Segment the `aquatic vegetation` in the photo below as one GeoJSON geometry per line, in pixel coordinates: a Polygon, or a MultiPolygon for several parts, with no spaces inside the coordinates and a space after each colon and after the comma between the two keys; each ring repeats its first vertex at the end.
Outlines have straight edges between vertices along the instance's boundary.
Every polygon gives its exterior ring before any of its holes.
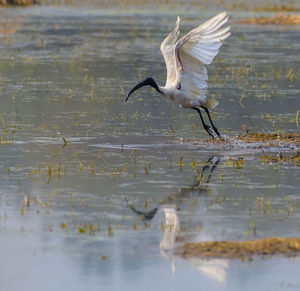
{"type": "Polygon", "coordinates": [[[263,6],[258,6],[253,8],[253,11],[257,11],[274,12],[292,12],[297,11],[297,7],[295,5],[291,4],[273,4],[275,5],[263,6]]]}
{"type": "Polygon", "coordinates": [[[278,146],[281,144],[300,146],[300,133],[258,133],[251,133],[247,132],[246,134],[236,136],[236,139],[246,143],[262,143],[263,145],[270,146],[278,146]]]}
{"type": "Polygon", "coordinates": [[[10,5],[21,6],[25,6],[32,5],[38,2],[35,0],[0,0],[0,7],[1,5],[6,6],[10,5]]]}
{"type": "MultiPolygon", "coordinates": [[[[234,137],[226,137],[221,140],[216,139],[212,140],[205,138],[201,139],[197,138],[181,140],[179,141],[193,145],[204,146],[210,146],[216,148],[220,148],[224,150],[236,149],[241,148],[248,148],[250,149],[263,150],[279,148],[277,150],[294,151],[300,148],[300,133],[267,133],[261,132],[251,133],[246,129],[244,134],[237,135],[234,137]]],[[[233,166],[237,168],[242,167],[243,163],[243,159],[239,157],[239,160],[233,160],[230,159],[224,164],[233,166]]]]}
{"type": "MultiPolygon", "coordinates": [[[[94,232],[94,228],[92,224],[90,222],[89,224],[79,225],[77,229],[78,233],[82,234],[85,233],[89,233],[87,234],[92,235],[94,232]]],[[[62,224],[61,223],[61,227],[62,229],[66,229],[67,226],[66,226],[62,224]],[[63,228],[62,227],[63,225],[63,228]]]]}
{"type": "Polygon", "coordinates": [[[288,15],[280,13],[279,14],[271,17],[268,17],[264,16],[246,19],[240,20],[237,22],[244,24],[256,24],[265,25],[269,24],[282,25],[300,25],[300,15],[298,14],[292,14],[288,15]]]}
{"type": "Polygon", "coordinates": [[[229,167],[228,166],[238,169],[242,169],[244,164],[243,157],[239,157],[238,159],[234,159],[230,157],[227,157],[226,161],[224,162],[224,166],[225,166],[229,167]]]}
{"type": "Polygon", "coordinates": [[[245,241],[209,241],[194,243],[185,243],[177,248],[175,251],[176,255],[186,258],[190,257],[215,258],[222,258],[246,260],[251,260],[253,256],[263,256],[261,257],[279,256],[294,257],[300,255],[300,238],[283,238],[275,237],[273,238],[269,238],[245,241]]]}
{"type": "Polygon", "coordinates": [[[286,163],[294,163],[298,166],[300,166],[300,154],[299,150],[296,154],[292,155],[285,155],[281,154],[274,156],[276,155],[263,155],[259,157],[261,162],[266,163],[281,163],[279,164],[286,163]]]}
{"type": "Polygon", "coordinates": [[[0,127],[0,143],[1,145],[12,144],[15,138],[15,136],[17,131],[20,127],[17,123],[15,114],[12,115],[12,117],[8,117],[5,121],[1,113],[0,114],[0,122],[1,120],[0,127]]]}

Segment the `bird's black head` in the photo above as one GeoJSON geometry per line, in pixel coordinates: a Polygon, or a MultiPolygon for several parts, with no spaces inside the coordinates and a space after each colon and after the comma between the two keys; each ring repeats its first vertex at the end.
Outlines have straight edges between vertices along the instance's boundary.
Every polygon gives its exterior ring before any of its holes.
{"type": "Polygon", "coordinates": [[[126,98],[126,103],[128,99],[133,92],[139,89],[144,86],[150,86],[154,88],[154,89],[160,93],[162,91],[160,91],[158,86],[154,80],[154,79],[150,77],[139,83],[130,91],[126,98]]]}

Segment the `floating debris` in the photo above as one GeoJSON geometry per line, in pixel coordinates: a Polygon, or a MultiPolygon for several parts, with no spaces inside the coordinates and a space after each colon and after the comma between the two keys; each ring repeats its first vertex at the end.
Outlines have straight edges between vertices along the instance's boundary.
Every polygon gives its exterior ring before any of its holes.
{"type": "Polygon", "coordinates": [[[175,253],[183,258],[192,257],[215,258],[239,259],[243,261],[246,259],[251,260],[254,255],[266,257],[277,255],[292,257],[298,256],[300,252],[300,238],[283,238],[273,237],[275,238],[270,238],[246,241],[210,241],[194,243],[185,243],[177,248],[175,253]]]}
{"type": "Polygon", "coordinates": [[[267,17],[263,16],[261,17],[257,17],[240,20],[239,19],[238,23],[245,24],[256,24],[265,25],[269,24],[282,25],[300,25],[300,14],[286,14],[280,13],[276,15],[271,17],[267,17]]]}

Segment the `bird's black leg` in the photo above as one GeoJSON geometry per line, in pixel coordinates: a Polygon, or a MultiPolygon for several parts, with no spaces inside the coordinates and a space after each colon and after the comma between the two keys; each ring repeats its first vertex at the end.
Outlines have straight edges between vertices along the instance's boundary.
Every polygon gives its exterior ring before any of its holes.
{"type": "Polygon", "coordinates": [[[199,114],[203,125],[203,127],[210,136],[214,139],[214,137],[211,130],[211,127],[206,124],[205,123],[201,113],[200,109],[196,107],[192,107],[192,109],[196,110],[199,114]]]}
{"type": "Polygon", "coordinates": [[[210,121],[211,124],[214,131],[221,140],[222,137],[218,130],[213,123],[208,109],[206,107],[202,106],[201,106],[206,112],[210,121]]]}

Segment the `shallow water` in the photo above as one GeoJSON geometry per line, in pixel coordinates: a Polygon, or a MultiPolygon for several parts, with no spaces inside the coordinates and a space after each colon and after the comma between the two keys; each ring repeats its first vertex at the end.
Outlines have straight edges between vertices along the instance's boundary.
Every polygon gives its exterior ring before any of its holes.
{"type": "MultiPolygon", "coordinates": [[[[275,164],[263,163],[259,156],[269,154],[276,155],[285,150],[249,150],[245,148],[223,149],[209,145],[197,146],[183,141],[188,138],[206,137],[194,112],[176,107],[147,88],[139,91],[124,104],[125,95],[137,82],[150,75],[162,85],[165,79],[165,67],[158,47],[175,21],[175,13],[143,14],[128,12],[105,14],[101,9],[34,7],[34,8],[0,10],[0,23],[11,23],[9,31],[0,31],[0,92],[1,96],[0,195],[0,250],[2,260],[0,278],[2,290],[67,290],[91,290],[102,288],[106,290],[135,289],[156,290],[194,288],[229,290],[250,290],[299,289],[299,259],[271,258],[246,262],[222,260],[183,260],[174,256],[170,250],[176,241],[194,241],[220,239],[240,240],[276,236],[288,237],[299,236],[299,167],[292,163],[275,164]],[[177,226],[176,230],[169,232],[166,223],[166,214],[177,226]]],[[[220,103],[213,114],[215,123],[223,135],[232,138],[242,131],[241,125],[245,124],[250,131],[293,132],[298,130],[296,116],[299,106],[299,77],[296,72],[299,65],[298,30],[290,27],[244,26],[232,22],[232,35],[224,44],[219,55],[209,69],[209,94],[215,94],[220,103]]],[[[199,23],[199,13],[187,14],[183,33],[199,23]]],[[[201,21],[209,17],[201,13],[201,21]]],[[[289,149],[284,155],[293,154],[289,149]]]]}

